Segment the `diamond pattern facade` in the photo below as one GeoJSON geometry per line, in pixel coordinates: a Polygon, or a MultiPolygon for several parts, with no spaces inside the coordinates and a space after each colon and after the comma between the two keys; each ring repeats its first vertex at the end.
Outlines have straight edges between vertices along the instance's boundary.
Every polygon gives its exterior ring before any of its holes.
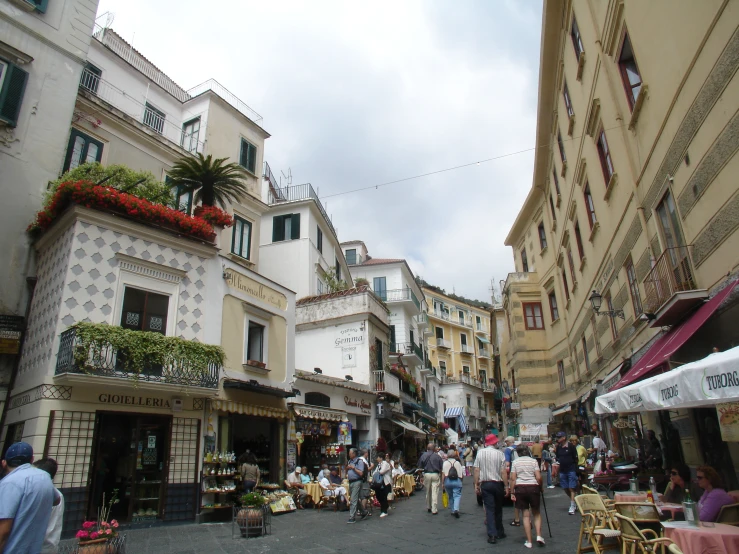
{"type": "Polygon", "coordinates": [[[175,317],[175,334],[183,339],[201,341],[205,308],[205,258],[174,248],[79,220],[38,255],[38,279],[29,319],[29,327],[24,345],[20,373],[42,371],[46,374],[54,373],[50,361],[55,358],[59,335],[70,326],[80,321],[119,324],[114,313],[119,276],[123,269],[149,277],[155,277],[178,285],[177,309],[169,317],[175,317]],[[187,272],[184,277],[146,266],[138,267],[129,260],[124,262],[115,256],[119,253],[141,260],[157,263],[173,270],[187,272]]]}

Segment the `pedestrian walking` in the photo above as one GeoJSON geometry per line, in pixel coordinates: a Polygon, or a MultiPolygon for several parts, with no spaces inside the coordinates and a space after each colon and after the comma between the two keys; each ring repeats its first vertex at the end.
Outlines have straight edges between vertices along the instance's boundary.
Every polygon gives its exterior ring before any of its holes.
{"type": "Polygon", "coordinates": [[[53,506],[61,504],[61,499],[56,490],[48,473],[31,465],[33,461],[33,448],[26,442],[17,442],[9,447],[2,461],[2,468],[6,475],[0,482],[0,552],[11,554],[38,554],[42,549],[51,516],[53,506]]]}
{"type": "Polygon", "coordinates": [[[536,460],[541,470],[542,456],[544,448],[540,442],[540,438],[538,436],[534,438],[534,443],[530,446],[531,457],[536,460]]]}
{"type": "Polygon", "coordinates": [[[545,542],[541,532],[541,522],[540,506],[542,478],[538,463],[532,456],[528,446],[522,444],[517,446],[516,451],[518,455],[517,459],[512,462],[511,471],[511,498],[514,502],[516,507],[523,515],[523,524],[526,537],[525,548],[532,548],[533,543],[532,539],[531,518],[533,517],[536,534],[536,541],[539,546],[544,546],[545,542]]]}
{"type": "Polygon", "coordinates": [[[375,492],[376,498],[380,504],[381,510],[380,518],[388,516],[388,495],[392,489],[392,468],[389,462],[384,459],[381,453],[376,456],[376,465],[372,481],[372,487],[375,492]]]}
{"type": "Polygon", "coordinates": [[[575,494],[580,494],[582,482],[586,480],[587,476],[586,468],[587,460],[587,450],[579,442],[579,438],[575,435],[571,435],[569,439],[571,444],[573,444],[577,453],[577,466],[578,486],[575,494]]]}
{"type": "Polygon", "coordinates": [[[545,446],[542,451],[542,462],[541,471],[546,472],[547,478],[547,488],[554,488],[552,480],[552,469],[553,457],[551,453],[549,448],[545,446]]]}
{"type": "MultiPolygon", "coordinates": [[[[50,519],[47,528],[41,553],[44,554],[57,554],[62,530],[64,507],[64,497],[57,488],[56,491],[60,499],[60,503],[52,507],[50,519]]],[[[34,467],[47,472],[53,481],[58,469],[58,463],[52,458],[43,458],[33,463],[34,467]]]]}
{"type": "Polygon", "coordinates": [[[575,516],[576,510],[575,495],[578,485],[577,468],[578,456],[576,447],[567,441],[567,436],[565,432],[559,431],[556,436],[557,440],[556,452],[556,456],[559,463],[559,475],[560,485],[570,497],[571,501],[568,513],[575,516]]]}
{"type": "Polygon", "coordinates": [[[502,520],[502,502],[508,488],[508,476],[505,470],[505,458],[503,452],[494,448],[498,441],[497,436],[490,434],[485,437],[485,448],[479,450],[475,461],[474,480],[476,494],[481,494],[485,508],[488,543],[495,544],[497,539],[505,538],[502,520]]]}
{"type": "Polygon", "coordinates": [[[372,502],[370,501],[371,493],[371,476],[376,466],[374,462],[370,461],[369,451],[365,448],[359,450],[359,458],[366,464],[367,468],[360,490],[361,511],[363,511],[362,517],[371,516],[372,514],[372,502]]]}
{"type": "Polygon", "coordinates": [[[442,469],[443,461],[440,455],[435,452],[435,447],[433,443],[427,444],[427,450],[420,458],[418,462],[418,468],[422,469],[424,473],[424,483],[426,486],[426,501],[427,511],[435,516],[438,512],[438,500],[440,488],[440,474],[442,469]]]}
{"type": "Polygon", "coordinates": [[[466,476],[470,476],[473,471],[475,455],[475,451],[471,443],[469,443],[465,451],[464,456],[466,476]]]}
{"type": "MultiPolygon", "coordinates": [[[[509,480],[510,480],[511,465],[517,456],[514,444],[515,440],[514,436],[507,436],[504,440],[505,446],[504,451],[506,466],[506,470],[509,480]]],[[[514,505],[514,518],[510,525],[516,527],[520,526],[520,512],[514,505]]]]}
{"type": "Polygon", "coordinates": [[[241,476],[244,490],[245,493],[251,493],[259,483],[260,479],[260,471],[256,456],[248,450],[239,457],[239,472],[241,476]]]}
{"type": "Polygon", "coordinates": [[[463,468],[458,458],[458,453],[451,449],[448,454],[448,458],[443,464],[441,477],[442,481],[442,486],[446,491],[449,498],[449,506],[452,516],[459,518],[459,508],[461,500],[463,484],[463,476],[464,478],[463,468]]]}
{"type": "MultiPolygon", "coordinates": [[[[355,517],[357,512],[360,499],[361,487],[366,475],[368,468],[367,464],[358,456],[356,448],[350,448],[349,453],[350,462],[347,465],[347,478],[349,482],[350,492],[350,511],[347,523],[351,524],[356,523],[355,517]]],[[[360,510],[360,517],[365,518],[368,513],[360,510]]]]}

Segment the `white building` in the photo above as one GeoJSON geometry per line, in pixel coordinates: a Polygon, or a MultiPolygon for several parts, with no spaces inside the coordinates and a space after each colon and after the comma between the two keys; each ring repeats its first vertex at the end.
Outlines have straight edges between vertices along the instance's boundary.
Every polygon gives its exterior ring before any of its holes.
{"type": "Polygon", "coordinates": [[[270,207],[261,220],[260,255],[260,271],[266,276],[295,291],[299,299],[328,293],[327,277],[330,273],[338,281],[344,281],[352,285],[350,273],[339,244],[337,232],[311,184],[305,184],[280,188],[274,180],[269,166],[265,163],[266,196],[265,200],[270,207]]]}

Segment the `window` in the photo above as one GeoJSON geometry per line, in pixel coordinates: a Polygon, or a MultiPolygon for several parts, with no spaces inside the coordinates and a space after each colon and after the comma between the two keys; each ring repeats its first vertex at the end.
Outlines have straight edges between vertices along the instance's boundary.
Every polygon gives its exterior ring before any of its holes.
{"type": "Polygon", "coordinates": [[[266,363],[265,349],[266,327],[263,325],[255,321],[249,320],[247,328],[246,353],[246,359],[248,360],[266,363]]]}
{"type": "Polygon", "coordinates": [[[166,117],[164,113],[147,102],[145,105],[143,124],[160,134],[162,134],[166,117]]]}
{"type": "Polygon", "coordinates": [[[478,331],[482,331],[483,330],[482,321],[480,316],[476,316],[476,327],[478,331]]]}
{"type": "Polygon", "coordinates": [[[321,295],[324,294],[326,285],[324,283],[320,278],[317,278],[317,295],[321,295]]]}
{"type": "Polygon", "coordinates": [[[565,81],[563,89],[563,94],[564,100],[568,115],[568,117],[574,117],[574,111],[568,89],[567,83],[565,81]]]}
{"type": "Polygon", "coordinates": [[[601,130],[597,143],[597,148],[602,169],[606,186],[609,184],[614,171],[609,149],[604,130],[601,130]]]}
{"type": "Polygon", "coordinates": [[[529,268],[528,263],[527,256],[525,248],[521,250],[521,256],[522,268],[523,272],[529,272],[529,268]]]}
{"type": "MultiPolygon", "coordinates": [[[[609,321],[612,334],[614,341],[618,338],[618,334],[614,317],[607,317],[608,321],[609,321]]],[[[608,311],[613,311],[614,309],[610,292],[604,297],[607,307],[608,311]]]]}
{"type": "Polygon", "coordinates": [[[585,368],[587,373],[590,373],[591,369],[587,345],[585,337],[583,336],[581,340],[583,349],[585,368]]]}
{"type": "Polygon", "coordinates": [[[440,369],[443,374],[446,374],[446,362],[442,360],[440,360],[439,363],[440,369]]]}
{"type": "Polygon", "coordinates": [[[460,324],[464,325],[465,321],[465,312],[461,310],[458,310],[458,319],[460,324]]]}
{"type": "Polygon", "coordinates": [[[373,280],[373,290],[383,301],[387,301],[387,294],[386,277],[374,277],[373,280]]]}
{"type": "Polygon", "coordinates": [[[102,159],[103,143],[73,128],[71,131],[63,171],[66,172],[79,166],[85,163],[98,162],[102,159]]]}
{"type": "Polygon", "coordinates": [[[566,156],[564,148],[563,141],[561,135],[561,133],[558,129],[557,138],[558,146],[561,159],[563,165],[566,165],[566,156]]]}
{"type": "Polygon", "coordinates": [[[581,234],[578,221],[575,221],[574,231],[576,242],[577,247],[580,260],[582,261],[584,257],[584,251],[581,234]]]}
{"type": "Polygon", "coordinates": [[[305,394],[305,404],[320,407],[326,408],[330,408],[330,397],[324,394],[316,392],[309,392],[305,394]]]}
{"type": "Polygon", "coordinates": [[[571,249],[568,245],[567,250],[567,257],[573,282],[573,286],[577,281],[571,249]]]}
{"type": "Polygon", "coordinates": [[[579,61],[581,55],[584,51],[584,48],[578,25],[573,14],[571,33],[570,33],[575,51],[577,61],[579,61]]]}
{"type": "Polygon", "coordinates": [[[463,348],[462,347],[463,351],[467,345],[467,337],[465,333],[461,333],[460,336],[460,338],[461,344],[463,348]]]}
{"type": "Polygon", "coordinates": [[[619,67],[623,83],[629,103],[631,109],[633,109],[642,87],[642,79],[637,65],[628,33],[626,31],[624,38],[619,57],[619,67]]]}
{"type": "Polygon", "coordinates": [[[477,399],[477,401],[478,409],[482,410],[483,409],[483,405],[482,398],[478,396],[477,399]]]}
{"type": "Polygon", "coordinates": [[[348,265],[356,265],[357,261],[357,254],[356,249],[348,249],[345,253],[346,260],[348,265]]]}
{"type": "Polygon", "coordinates": [[[275,216],[273,218],[273,233],[272,242],[277,242],[287,240],[294,240],[300,238],[300,214],[285,214],[287,215],[275,216]]]}
{"type": "MultiPolygon", "coordinates": [[[[193,199],[193,194],[191,189],[189,189],[183,185],[179,185],[172,188],[175,200],[174,203],[174,209],[189,215],[191,214],[193,199]]],[[[169,176],[166,176],[165,182],[169,180],[169,176]]]]}
{"type": "Polygon", "coordinates": [[[395,325],[390,325],[389,328],[390,333],[389,334],[389,338],[391,346],[390,347],[390,351],[392,352],[396,352],[395,348],[396,338],[396,329],[395,325]]]}
{"type": "Polygon", "coordinates": [[[673,196],[669,189],[656,209],[666,248],[675,249],[685,246],[685,242],[683,236],[673,196]]]}
{"type": "Polygon", "coordinates": [[[587,181],[584,190],[584,196],[586,209],[588,216],[588,220],[591,231],[597,221],[594,207],[594,203],[592,195],[587,181]]]}
{"type": "Polygon", "coordinates": [[[252,223],[238,216],[234,215],[234,220],[232,244],[231,252],[236,255],[246,259],[250,259],[250,241],[251,237],[252,223]]]}
{"type": "Polygon", "coordinates": [[[470,373],[470,369],[469,366],[463,366],[463,373],[467,375],[471,374],[470,373]]]}
{"type": "Polygon", "coordinates": [[[383,344],[381,340],[375,338],[375,361],[377,370],[384,370],[383,351],[383,344]]]}
{"type": "Polygon", "coordinates": [[[97,95],[102,71],[91,63],[87,62],[83,70],[80,80],[80,87],[89,92],[97,95]]]}
{"type": "Polygon", "coordinates": [[[591,325],[593,333],[596,351],[598,358],[601,358],[601,350],[599,338],[597,331],[596,319],[594,313],[591,317],[591,325]]]}
{"type": "Polygon", "coordinates": [[[557,195],[560,195],[560,190],[558,178],[557,174],[556,169],[553,164],[552,171],[553,181],[557,195]]]}
{"type": "Polygon", "coordinates": [[[486,370],[482,370],[482,369],[478,371],[480,378],[480,379],[482,383],[488,383],[486,372],[486,370]]]}
{"type": "Polygon", "coordinates": [[[551,316],[553,322],[559,319],[559,315],[557,302],[556,295],[554,291],[553,291],[548,294],[551,316]]]}
{"type": "Polygon", "coordinates": [[[435,327],[435,335],[437,339],[443,339],[444,337],[444,333],[443,328],[439,327],[435,327]]]}
{"type": "MultiPolygon", "coordinates": [[[[471,407],[471,395],[467,394],[466,397],[466,403],[468,407],[471,407]]],[[[467,374],[469,371],[469,369],[467,368],[468,369],[467,374]]]]}
{"type": "Polygon", "coordinates": [[[0,121],[4,121],[9,127],[16,127],[28,77],[28,73],[23,69],[3,60],[0,60],[0,121]]]}
{"type": "Polygon", "coordinates": [[[565,294],[566,300],[568,301],[570,300],[569,285],[567,279],[566,273],[562,267],[562,273],[561,271],[563,282],[563,287],[565,294]]]}
{"type": "Polygon", "coordinates": [[[162,334],[166,334],[169,303],[169,296],[126,286],[124,290],[124,295],[120,326],[126,329],[141,331],[148,331],[162,334]]]}
{"type": "Polygon", "coordinates": [[[553,221],[556,223],[556,217],[555,206],[551,195],[550,193],[549,199],[551,212],[553,221]]]}
{"type": "Polygon", "coordinates": [[[199,136],[201,121],[200,116],[183,124],[182,139],[182,147],[187,151],[193,153],[198,151],[199,136]]]}
{"type": "Polygon", "coordinates": [[[241,141],[239,164],[253,174],[256,174],[256,155],[257,147],[242,138],[241,141]]]}
{"type": "Polygon", "coordinates": [[[320,226],[317,226],[317,232],[316,245],[319,252],[322,253],[322,248],[323,234],[321,229],[320,226]]]}
{"type": "Polygon", "coordinates": [[[547,246],[546,232],[545,231],[543,222],[541,222],[538,226],[538,232],[540,243],[541,250],[543,250],[548,247],[547,246]]]}
{"type": "Polygon", "coordinates": [[[634,265],[631,256],[627,260],[625,267],[632,301],[634,309],[634,315],[637,316],[643,312],[642,308],[639,291],[637,278],[636,278],[634,265]]]}
{"type": "Polygon", "coordinates": [[[560,391],[564,391],[566,388],[566,383],[563,360],[559,360],[557,363],[557,367],[559,382],[560,391]]]}
{"type": "Polygon", "coordinates": [[[544,328],[541,303],[523,303],[525,319],[525,328],[528,330],[540,330],[544,328]]]}

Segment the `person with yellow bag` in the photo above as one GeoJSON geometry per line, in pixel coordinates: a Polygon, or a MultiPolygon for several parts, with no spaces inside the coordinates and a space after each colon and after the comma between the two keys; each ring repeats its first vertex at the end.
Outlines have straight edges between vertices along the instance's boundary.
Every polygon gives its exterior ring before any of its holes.
{"type": "Polygon", "coordinates": [[[442,467],[441,482],[444,493],[442,500],[444,507],[449,507],[453,516],[459,519],[459,508],[461,500],[464,472],[464,470],[459,460],[459,456],[456,450],[449,449],[447,456],[447,460],[445,460],[442,467]]]}

